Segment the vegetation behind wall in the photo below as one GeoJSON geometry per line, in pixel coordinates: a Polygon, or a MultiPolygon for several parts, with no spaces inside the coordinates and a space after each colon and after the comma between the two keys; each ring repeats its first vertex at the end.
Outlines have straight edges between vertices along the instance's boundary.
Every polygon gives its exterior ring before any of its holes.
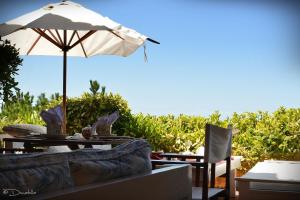
{"type": "MultiPolygon", "coordinates": [[[[300,160],[300,108],[287,108],[281,107],[273,113],[260,111],[254,112],[236,113],[224,120],[221,119],[221,115],[217,112],[212,113],[209,117],[181,115],[177,116],[172,115],[160,116],[147,115],[143,114],[131,114],[127,101],[117,94],[106,93],[103,89],[101,93],[84,93],[81,97],[69,98],[67,102],[67,130],[69,134],[80,133],[82,128],[95,122],[98,116],[116,111],[120,111],[120,118],[113,126],[113,133],[119,135],[127,135],[139,138],[143,138],[147,139],[155,151],[162,150],[166,152],[181,152],[185,151],[196,152],[199,147],[204,144],[205,124],[209,123],[225,127],[230,123],[234,129],[233,143],[233,155],[240,155],[244,157],[243,166],[243,170],[247,170],[257,162],[266,159],[300,160]]],[[[27,93],[19,92],[13,100],[4,104],[1,109],[0,116],[0,130],[4,126],[10,124],[17,124],[24,123],[45,125],[39,115],[40,111],[60,104],[61,98],[58,94],[52,95],[48,100],[43,93],[39,96],[35,105],[34,102],[34,97],[27,93]]]]}

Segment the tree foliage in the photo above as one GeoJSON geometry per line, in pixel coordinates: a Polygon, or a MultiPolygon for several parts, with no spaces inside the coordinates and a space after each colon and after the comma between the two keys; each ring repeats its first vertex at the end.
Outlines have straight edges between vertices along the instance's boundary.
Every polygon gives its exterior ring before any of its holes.
{"type": "Polygon", "coordinates": [[[221,115],[217,112],[213,113],[208,117],[181,115],[177,116],[172,115],[162,116],[156,116],[140,114],[136,114],[132,116],[132,120],[127,127],[125,133],[134,137],[143,137],[147,139],[152,146],[152,150],[162,150],[166,152],[181,152],[186,151],[195,152],[202,144],[204,147],[205,124],[208,123],[223,127],[227,127],[230,123],[234,129],[233,144],[232,142],[233,155],[238,155],[243,156],[242,170],[247,171],[259,161],[270,159],[285,160],[300,160],[300,108],[287,108],[281,107],[273,113],[260,111],[254,112],[236,113],[224,120],[221,120],[221,115]]]}
{"type": "Polygon", "coordinates": [[[112,130],[113,134],[122,135],[124,134],[126,127],[130,123],[131,117],[130,108],[129,110],[128,103],[118,94],[114,94],[110,93],[106,94],[98,93],[95,95],[87,93],[84,93],[81,97],[68,99],[67,108],[67,132],[72,134],[77,132],[81,132],[81,129],[96,122],[97,118],[101,116],[106,114],[110,114],[115,111],[119,111],[120,117],[113,126],[112,130]]]}
{"type": "MultiPolygon", "coordinates": [[[[81,131],[82,128],[88,125],[91,125],[96,122],[97,118],[102,115],[111,113],[115,111],[119,111],[120,117],[113,126],[113,134],[124,135],[125,127],[129,124],[131,117],[130,110],[126,101],[119,95],[110,93],[106,94],[98,93],[94,95],[89,93],[84,93],[82,96],[73,98],[68,98],[67,109],[67,131],[70,135],[81,131]]],[[[29,93],[17,92],[16,96],[12,98],[12,100],[4,104],[0,113],[0,133],[3,126],[10,124],[24,123],[45,125],[44,121],[40,118],[40,111],[59,105],[62,101],[62,97],[57,93],[55,95],[51,95],[50,99],[43,93],[39,95],[36,102],[34,102],[34,96],[30,95],[29,93]]]]}
{"type": "Polygon", "coordinates": [[[89,88],[92,94],[95,95],[97,94],[100,87],[100,83],[99,85],[98,81],[94,80],[96,81],[90,80],[90,88],[89,88]]]}
{"type": "MultiPolygon", "coordinates": [[[[80,132],[84,126],[91,125],[96,121],[98,116],[105,114],[111,113],[117,110],[120,112],[120,117],[113,126],[113,133],[119,135],[127,135],[139,138],[146,138],[151,145],[153,150],[162,150],[166,152],[181,152],[185,151],[196,152],[199,147],[204,145],[205,126],[206,122],[226,128],[230,123],[234,129],[233,144],[232,142],[233,155],[241,155],[244,159],[242,163],[242,170],[245,171],[249,169],[259,161],[267,159],[290,160],[300,160],[300,108],[287,108],[281,107],[273,113],[259,111],[255,112],[235,113],[230,117],[222,119],[219,112],[214,112],[209,117],[181,115],[177,116],[171,115],[157,116],[142,114],[131,114],[128,104],[119,94],[105,93],[106,94],[97,93],[94,95],[90,93],[84,93],[82,96],[68,99],[67,110],[67,129],[69,134],[80,132]]],[[[0,113],[0,132],[4,125],[22,123],[40,124],[45,125],[39,115],[40,111],[61,104],[62,98],[57,94],[53,95],[49,100],[43,93],[39,96],[36,103],[33,102],[34,97],[28,93],[17,92],[16,96],[10,101],[5,103],[0,113]]]]}
{"type": "Polygon", "coordinates": [[[13,44],[12,46],[8,40],[4,41],[0,40],[0,99],[2,99],[4,103],[5,102],[9,101],[14,95],[14,91],[18,91],[20,89],[17,87],[18,83],[13,76],[18,75],[17,71],[19,70],[17,66],[22,65],[22,60],[19,56],[19,52],[15,47],[13,44]]]}

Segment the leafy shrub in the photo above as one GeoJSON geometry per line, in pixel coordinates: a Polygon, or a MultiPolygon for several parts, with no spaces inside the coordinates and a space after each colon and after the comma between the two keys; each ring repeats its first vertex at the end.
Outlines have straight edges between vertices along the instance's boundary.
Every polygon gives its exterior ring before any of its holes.
{"type": "Polygon", "coordinates": [[[227,126],[228,122],[219,120],[221,115],[217,112],[214,112],[209,118],[183,115],[183,113],[177,117],[173,115],[161,116],[155,116],[139,114],[133,116],[129,126],[127,127],[126,132],[129,135],[136,137],[143,137],[147,139],[151,144],[154,150],[161,150],[169,152],[195,151],[202,145],[204,145],[204,129],[206,123],[210,123],[222,126],[227,126]]]}
{"type": "MultiPolygon", "coordinates": [[[[166,152],[178,152],[189,151],[194,152],[202,145],[204,145],[204,132],[205,124],[209,123],[224,127],[231,123],[236,133],[233,138],[233,155],[240,155],[244,157],[242,164],[244,171],[248,170],[257,162],[266,159],[300,160],[300,108],[288,108],[281,107],[276,111],[272,113],[264,112],[260,111],[256,112],[247,112],[239,114],[235,113],[229,118],[222,120],[219,112],[214,112],[208,117],[182,115],[176,116],[172,115],[160,116],[156,116],[140,114],[131,115],[127,102],[120,95],[110,93],[108,94],[104,92],[99,93],[95,91],[93,94],[85,93],[80,97],[67,99],[67,132],[71,134],[76,132],[80,132],[84,126],[91,125],[96,121],[98,116],[105,114],[111,113],[117,110],[120,112],[120,117],[113,126],[113,133],[120,135],[128,135],[139,138],[141,137],[147,139],[152,146],[153,150],[162,150],[166,152]]],[[[16,97],[2,106],[0,114],[0,128],[8,124],[25,123],[38,124],[45,125],[39,115],[40,111],[61,104],[62,98],[57,93],[48,100],[43,93],[38,98],[37,104],[33,105],[33,99],[35,98],[28,93],[17,93],[16,97]]]]}
{"type": "Polygon", "coordinates": [[[268,112],[244,113],[239,115],[235,113],[229,122],[241,132],[233,138],[233,149],[235,154],[244,156],[245,160],[243,163],[243,170],[246,170],[253,166],[256,162],[266,159],[296,160],[300,160],[300,109],[287,109],[281,106],[278,110],[270,114],[268,112]]]}
{"type": "Polygon", "coordinates": [[[9,101],[2,105],[1,113],[0,114],[0,127],[2,131],[3,126],[10,124],[26,123],[31,124],[44,124],[39,115],[39,109],[36,108],[38,107],[33,106],[33,101],[34,97],[28,93],[28,92],[24,94],[23,92],[18,92],[17,91],[16,96],[13,97],[11,101],[9,101]]]}
{"type": "MultiPolygon", "coordinates": [[[[70,135],[76,132],[81,132],[82,128],[88,125],[92,125],[96,121],[99,116],[119,110],[120,117],[113,126],[113,133],[120,135],[124,134],[125,125],[127,127],[131,118],[130,110],[127,103],[120,95],[111,93],[107,94],[102,92],[102,93],[93,94],[84,93],[81,97],[73,98],[69,98],[67,101],[67,131],[70,135]]],[[[61,104],[62,100],[57,94],[52,96],[50,100],[47,99],[44,94],[40,94],[36,105],[33,105],[33,99],[35,98],[28,93],[19,93],[13,101],[4,104],[1,110],[0,117],[0,125],[1,131],[4,125],[23,123],[45,125],[39,114],[41,110],[50,108],[61,104]]]]}
{"type": "Polygon", "coordinates": [[[233,155],[240,155],[244,157],[243,166],[242,170],[245,171],[249,169],[257,162],[266,159],[300,160],[300,109],[287,109],[282,107],[273,113],[263,112],[260,111],[253,113],[248,112],[240,114],[234,113],[232,117],[224,120],[219,119],[221,116],[217,111],[208,117],[179,115],[178,118],[172,115],[164,116],[155,116],[139,114],[133,116],[130,126],[127,127],[127,134],[136,137],[144,137],[150,142],[154,150],[162,150],[168,152],[177,152],[188,151],[195,152],[199,146],[204,145],[205,124],[208,123],[226,127],[230,124],[234,127],[234,132],[239,132],[233,136],[233,155]]]}
{"type": "Polygon", "coordinates": [[[116,94],[109,93],[109,94],[104,93],[100,93],[94,94],[84,93],[81,97],[77,98],[72,98],[68,99],[67,104],[67,132],[70,133],[81,132],[82,128],[88,125],[92,125],[96,121],[99,116],[106,114],[111,113],[117,110],[119,111],[120,117],[114,124],[112,130],[114,134],[123,135],[125,127],[127,126],[130,121],[131,117],[130,110],[127,103],[120,95],[116,94]]]}

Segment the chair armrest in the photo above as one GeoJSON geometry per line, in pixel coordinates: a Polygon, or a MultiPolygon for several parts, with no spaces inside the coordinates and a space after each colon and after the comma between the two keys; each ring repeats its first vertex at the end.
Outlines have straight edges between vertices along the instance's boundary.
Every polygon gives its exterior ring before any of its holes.
{"type": "Polygon", "coordinates": [[[204,156],[200,155],[188,155],[173,153],[163,153],[159,155],[162,157],[164,157],[168,159],[174,158],[178,158],[182,160],[191,159],[196,159],[197,161],[199,160],[200,162],[200,159],[204,159],[204,156]]]}
{"type": "Polygon", "coordinates": [[[204,167],[205,165],[205,163],[201,162],[195,162],[181,161],[165,160],[151,160],[152,166],[154,170],[157,165],[174,164],[187,164],[197,167],[204,167]]]}

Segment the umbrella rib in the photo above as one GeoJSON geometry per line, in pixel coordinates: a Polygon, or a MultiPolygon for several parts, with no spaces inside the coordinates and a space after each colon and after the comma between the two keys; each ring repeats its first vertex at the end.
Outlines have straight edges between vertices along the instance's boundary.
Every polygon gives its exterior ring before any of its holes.
{"type": "Polygon", "coordinates": [[[62,45],[58,39],[50,29],[47,29],[48,31],[54,39],[55,41],[61,45],[62,45]]]}
{"type": "Polygon", "coordinates": [[[121,35],[116,34],[113,30],[109,30],[111,33],[123,40],[126,40],[120,36],[121,35]]]}
{"type": "MultiPolygon", "coordinates": [[[[87,58],[87,55],[83,45],[81,41],[80,40],[80,44],[86,58],[87,58]]],[[[78,38],[79,41],[80,39],[80,37],[77,31],[75,31],[78,38]]]]}
{"type": "Polygon", "coordinates": [[[98,30],[92,30],[90,31],[83,36],[72,45],[68,48],[71,49],[79,43],[86,39],[98,30]]]}
{"type": "Polygon", "coordinates": [[[63,42],[57,29],[55,29],[55,31],[58,37],[61,44],[62,47],[64,43],[63,42]]]}
{"type": "Polygon", "coordinates": [[[33,27],[32,31],[33,30],[49,41],[59,48],[62,49],[62,46],[54,40],[40,29],[36,28],[38,29],[34,29],[33,27]]]}
{"type": "MultiPolygon", "coordinates": [[[[39,34],[39,35],[33,44],[27,52],[27,55],[29,55],[29,54],[35,46],[42,36],[39,34]]],[[[43,30],[43,32],[47,31],[45,30],[47,29],[43,30]]]]}
{"type": "Polygon", "coordinates": [[[70,46],[71,43],[75,34],[75,33],[78,31],[74,30],[70,39],[67,45],[68,46],[70,46]]]}

